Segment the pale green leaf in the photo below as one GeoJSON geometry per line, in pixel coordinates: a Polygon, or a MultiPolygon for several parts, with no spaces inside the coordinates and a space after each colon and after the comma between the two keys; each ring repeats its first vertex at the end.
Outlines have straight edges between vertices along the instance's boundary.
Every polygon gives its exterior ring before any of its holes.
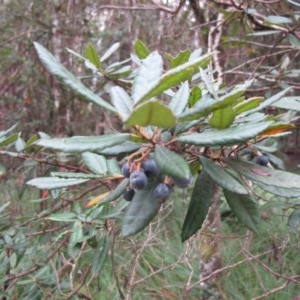
{"type": "Polygon", "coordinates": [[[99,55],[98,54],[96,50],[92,45],[93,44],[88,44],[86,48],[86,56],[92,64],[93,64],[98,68],[102,66],[99,55]]]}
{"type": "Polygon", "coordinates": [[[29,185],[34,186],[39,189],[55,189],[67,187],[80,184],[88,181],[90,179],[79,179],[69,178],[49,177],[40,177],[31,180],[26,183],[29,185]]]}
{"type": "Polygon", "coordinates": [[[103,62],[108,58],[115,52],[119,49],[120,45],[120,43],[118,42],[114,44],[101,56],[101,62],[103,62]]]}
{"type": "Polygon", "coordinates": [[[40,146],[65,152],[76,152],[95,151],[120,144],[130,139],[131,135],[124,133],[122,134],[114,134],[99,136],[74,136],[70,138],[59,138],[45,139],[41,139],[37,141],[37,145],[40,146]]]}
{"type": "Polygon", "coordinates": [[[122,88],[118,86],[115,86],[111,88],[110,93],[111,99],[113,104],[123,120],[126,120],[129,116],[132,110],[133,103],[132,100],[126,91],[122,88]]]}
{"type": "Polygon", "coordinates": [[[99,274],[101,271],[103,267],[105,262],[108,255],[109,248],[110,242],[109,237],[107,233],[104,233],[102,237],[98,243],[98,245],[94,252],[92,260],[92,264],[91,271],[93,276],[99,276],[99,274]]]}
{"type": "Polygon", "coordinates": [[[148,55],[142,62],[138,70],[135,78],[133,83],[132,92],[132,98],[134,103],[138,103],[141,98],[151,90],[159,83],[163,70],[163,62],[162,58],[159,53],[155,51],[148,55]]]}
{"type": "Polygon", "coordinates": [[[62,213],[56,213],[52,214],[45,218],[45,219],[53,221],[64,222],[73,222],[77,220],[77,215],[75,213],[69,212],[66,212],[62,213]]]}
{"type": "Polygon", "coordinates": [[[187,81],[181,85],[181,86],[171,100],[168,106],[173,112],[175,116],[179,116],[183,111],[187,105],[188,104],[189,96],[189,85],[187,81]]]}
{"type": "Polygon", "coordinates": [[[82,157],[83,161],[90,171],[91,171],[96,174],[106,174],[108,170],[107,161],[105,157],[101,155],[90,152],[84,152],[83,154],[82,152],[82,157]]]}
{"type": "Polygon", "coordinates": [[[172,87],[176,86],[180,83],[191,79],[192,75],[198,72],[199,67],[205,68],[210,61],[213,53],[210,53],[203,56],[199,57],[192,61],[190,61],[170,70],[160,77],[158,81],[155,80],[156,84],[154,86],[154,79],[151,83],[151,87],[149,87],[149,81],[148,84],[147,89],[143,91],[139,98],[136,98],[134,102],[137,104],[141,104],[149,99],[158,95],[172,87]]]}
{"type": "Polygon", "coordinates": [[[81,96],[88,101],[93,103],[112,112],[116,112],[115,108],[111,105],[105,102],[102,98],[95,94],[80,81],[70,72],[45,48],[35,41],[34,43],[35,48],[41,61],[48,71],[53,75],[59,78],[63,83],[65,85],[72,89],[76,93],[81,96]]]}
{"type": "Polygon", "coordinates": [[[171,59],[170,66],[170,68],[174,68],[179,66],[185,63],[189,60],[191,52],[188,48],[187,50],[183,51],[180,51],[180,52],[176,57],[171,59]]]}
{"type": "Polygon", "coordinates": [[[179,136],[177,140],[180,142],[188,144],[207,146],[218,146],[238,144],[252,139],[269,127],[272,122],[260,122],[258,123],[248,123],[239,125],[222,130],[207,130],[202,133],[198,133],[179,136]]]}

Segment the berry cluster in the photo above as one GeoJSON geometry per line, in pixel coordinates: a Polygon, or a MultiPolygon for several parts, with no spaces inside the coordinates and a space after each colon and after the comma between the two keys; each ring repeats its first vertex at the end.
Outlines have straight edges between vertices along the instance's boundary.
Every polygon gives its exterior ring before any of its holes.
{"type": "Polygon", "coordinates": [[[160,172],[154,159],[149,157],[141,162],[139,170],[132,169],[133,164],[124,163],[122,166],[122,174],[129,179],[130,184],[123,194],[123,198],[128,201],[132,200],[135,194],[135,191],[144,189],[148,184],[149,180],[154,180],[158,183],[154,190],[154,197],[161,203],[165,202],[171,195],[173,190],[171,186],[171,182],[172,182],[179,187],[183,188],[188,186],[192,180],[192,174],[189,179],[172,178],[172,180],[165,180],[164,176],[160,176],[160,172]]]}

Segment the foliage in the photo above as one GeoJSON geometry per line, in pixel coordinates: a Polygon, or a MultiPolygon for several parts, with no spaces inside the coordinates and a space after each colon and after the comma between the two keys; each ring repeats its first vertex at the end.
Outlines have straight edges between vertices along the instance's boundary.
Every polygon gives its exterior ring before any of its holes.
{"type": "MultiPolygon", "coordinates": [[[[187,248],[207,218],[217,185],[223,192],[222,202],[236,219],[255,233],[262,233],[260,206],[265,200],[265,190],[270,197],[282,197],[279,202],[269,201],[268,205],[279,205],[289,216],[288,224],[295,233],[299,227],[299,175],[286,172],[282,161],[274,154],[278,148],[277,140],[287,135],[297,120],[296,113],[287,110],[300,111],[297,97],[287,97],[287,92],[292,94],[298,89],[297,78],[299,71],[295,62],[299,48],[299,36],[295,19],[287,14],[266,16],[270,10],[265,3],[254,8],[230,1],[221,7],[213,1],[202,10],[198,6],[206,1],[190,1],[188,5],[180,1],[180,6],[171,8],[162,4],[153,6],[159,14],[150,14],[156,20],[153,30],[166,26],[165,15],[171,13],[176,22],[184,24],[182,32],[193,30],[194,40],[207,38],[207,55],[200,50],[180,49],[169,44],[167,52],[150,50],[140,39],[134,45],[135,53],[127,60],[129,53],[122,52],[126,43],[121,38],[104,52],[106,25],[101,33],[102,56],[94,39],[82,52],[76,43],[66,62],[60,52],[61,40],[53,23],[52,54],[42,46],[45,42],[36,35],[34,45],[39,59],[49,72],[61,81],[61,86],[52,83],[52,76],[39,76],[40,80],[51,78],[49,95],[53,95],[54,105],[68,108],[61,113],[69,120],[69,112],[81,112],[83,107],[88,107],[77,121],[76,126],[81,127],[73,137],[73,130],[67,130],[68,137],[50,137],[42,132],[25,138],[14,126],[0,133],[1,154],[4,158],[0,163],[0,176],[9,176],[8,164],[15,165],[18,158],[25,161],[20,181],[22,185],[16,198],[20,200],[29,192],[32,205],[39,207],[37,217],[30,211],[11,217],[7,209],[18,210],[5,202],[0,206],[1,220],[1,246],[4,250],[1,259],[4,296],[13,296],[14,292],[25,299],[40,298],[45,296],[88,297],[97,294],[86,290],[109,268],[115,272],[113,251],[120,245],[137,241],[132,253],[125,255],[133,260],[130,276],[123,275],[125,284],[121,287],[115,274],[116,286],[114,297],[124,297],[123,292],[128,289],[127,298],[131,296],[137,282],[142,285],[144,281],[134,280],[139,266],[146,282],[150,268],[142,269],[141,253],[147,245],[160,242],[159,232],[171,221],[165,209],[175,201],[179,188],[187,188],[191,197],[184,220],[182,213],[187,207],[180,208],[181,238],[187,248]],[[104,123],[101,135],[84,136],[86,123],[81,125],[80,118],[88,115],[93,128],[94,114],[104,123]],[[143,167],[148,159],[153,160],[158,172],[151,176],[143,167]],[[74,103],[74,94],[86,101],[89,105],[74,103]],[[126,161],[129,174],[124,178],[121,167],[126,161]],[[193,13],[201,30],[192,29],[197,24],[189,18],[193,13]],[[138,185],[129,175],[140,171],[135,179],[142,180],[138,185]],[[262,164],[255,163],[262,156],[269,158],[262,164]],[[277,91],[268,92],[262,97],[262,91],[271,87],[277,91]],[[39,170],[38,165],[55,167],[39,170]],[[74,66],[76,71],[70,71],[70,60],[74,66]],[[124,196],[128,189],[133,194],[129,197],[124,196]],[[275,45],[280,44],[283,50],[277,51],[275,45]],[[212,27],[202,26],[203,20],[212,27]],[[40,188],[40,194],[30,186],[40,188]],[[268,39],[270,46],[260,39],[268,39]],[[231,60],[230,55],[241,58],[231,60]],[[264,46],[270,50],[265,55],[264,46]],[[138,233],[134,238],[124,239],[138,233]],[[226,48],[233,43],[235,48],[226,48]],[[218,14],[217,22],[212,18],[218,14]],[[275,63],[280,62],[278,67],[274,68],[275,63]],[[153,225],[156,231],[153,239],[153,225]]],[[[191,296],[198,280],[192,275],[198,266],[189,264],[185,256],[185,269],[190,268],[189,282],[183,288],[182,296],[191,296]]],[[[113,5],[99,11],[104,20],[117,18],[113,5]]],[[[62,20],[64,6],[53,5],[54,20],[62,20]]],[[[133,23],[144,22],[147,11],[137,15],[132,8],[133,23]]],[[[260,279],[260,293],[268,294],[265,289],[277,285],[271,280],[270,286],[260,279]]],[[[162,291],[162,297],[179,295],[172,290],[162,291]]],[[[251,266],[253,257],[243,248],[243,254],[251,266]]],[[[190,37],[182,35],[180,41],[190,45],[190,37]]],[[[172,236],[178,240],[180,230],[177,225],[172,236]]],[[[180,265],[182,260],[174,260],[167,268],[180,265]]],[[[282,284],[283,290],[289,281],[297,280],[291,277],[282,284]]],[[[205,247],[209,238],[204,236],[202,241],[205,247]]],[[[67,19],[59,29],[69,26],[67,19]]],[[[27,97],[26,104],[31,103],[32,97],[27,97]]],[[[49,114],[50,120],[55,110],[51,109],[49,114]]],[[[83,1],[83,7],[88,7],[88,1],[83,1]]],[[[25,95],[21,87],[20,100],[25,95]]],[[[253,268],[255,275],[262,270],[253,268]]],[[[156,256],[164,257],[163,251],[156,256]]],[[[203,287],[200,293],[208,292],[203,287]]],[[[294,1],[288,1],[293,8],[294,1]]],[[[86,30],[86,24],[79,29],[86,30]]],[[[58,128],[59,122],[53,121],[58,128]]]]}

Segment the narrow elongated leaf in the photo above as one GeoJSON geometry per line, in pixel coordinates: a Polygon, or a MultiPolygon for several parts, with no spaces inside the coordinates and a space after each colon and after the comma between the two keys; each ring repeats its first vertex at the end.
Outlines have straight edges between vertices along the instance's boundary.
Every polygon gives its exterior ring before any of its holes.
{"type": "Polygon", "coordinates": [[[139,149],[142,146],[138,143],[135,143],[130,141],[126,141],[123,143],[118,145],[103,149],[98,150],[97,152],[106,156],[114,156],[125,153],[131,153],[139,149]]]}
{"type": "Polygon", "coordinates": [[[7,146],[15,142],[16,142],[19,137],[19,134],[17,133],[16,133],[12,134],[12,135],[5,138],[3,136],[0,140],[0,147],[7,146]]]}
{"type": "Polygon", "coordinates": [[[194,86],[191,91],[188,102],[189,106],[189,107],[193,107],[200,99],[202,96],[202,91],[200,87],[198,86],[194,86]]]}
{"type": "Polygon", "coordinates": [[[235,114],[237,115],[255,108],[259,106],[260,104],[264,99],[263,97],[254,97],[256,98],[251,98],[244,101],[235,106],[234,107],[235,114]]]}
{"type": "Polygon", "coordinates": [[[8,129],[4,131],[0,131],[0,142],[1,142],[5,139],[6,139],[8,135],[11,135],[9,134],[13,132],[12,131],[16,128],[18,124],[16,124],[12,126],[8,129]]]}
{"type": "Polygon", "coordinates": [[[249,123],[238,125],[234,127],[231,127],[227,129],[217,131],[209,130],[202,132],[204,133],[199,133],[187,135],[183,135],[178,137],[178,141],[183,143],[190,144],[208,146],[217,146],[238,144],[249,140],[255,137],[269,127],[272,122],[261,122],[257,123],[249,123]]]}
{"type": "Polygon", "coordinates": [[[144,96],[149,91],[155,87],[158,83],[161,75],[163,71],[163,62],[162,58],[159,53],[155,51],[150,54],[143,60],[141,65],[139,68],[133,83],[132,92],[132,98],[134,103],[140,102],[138,100],[144,96]]]}
{"type": "Polygon", "coordinates": [[[262,189],[266,191],[275,195],[276,195],[289,198],[296,198],[300,197],[300,188],[298,189],[287,188],[279,187],[275,186],[267,185],[258,181],[256,181],[256,184],[262,189]]]}
{"type": "Polygon", "coordinates": [[[227,159],[226,162],[233,169],[239,173],[252,180],[256,182],[259,182],[261,186],[264,185],[274,186],[279,188],[290,189],[294,189],[298,190],[300,187],[300,176],[296,174],[284,171],[278,170],[273,169],[248,162],[231,158],[233,159],[227,159]]]}
{"type": "Polygon", "coordinates": [[[224,107],[226,108],[216,110],[213,114],[209,121],[209,125],[213,128],[218,129],[224,129],[230,127],[230,126],[233,122],[235,117],[235,114],[232,107],[230,106],[224,107]]]}
{"type": "Polygon", "coordinates": [[[300,101],[299,97],[295,96],[297,97],[284,97],[277,101],[272,104],[272,106],[278,107],[284,109],[296,111],[300,111],[300,101]]]}
{"type": "Polygon", "coordinates": [[[198,231],[201,227],[205,219],[208,212],[211,200],[213,193],[213,183],[209,176],[208,176],[204,170],[198,176],[196,180],[187,212],[185,218],[182,229],[181,238],[183,242],[189,238],[198,231]]]}
{"type": "MultiPolygon", "coordinates": [[[[249,86],[250,82],[246,82],[242,85],[238,86],[228,93],[220,98],[216,94],[213,98],[210,94],[206,94],[189,110],[187,110],[180,115],[180,121],[188,121],[198,119],[202,117],[206,116],[213,112],[218,110],[235,104],[239,97],[244,94],[245,90],[249,86]]],[[[212,92],[216,93],[213,89],[212,91],[212,92]]]]}
{"type": "Polygon", "coordinates": [[[150,101],[137,107],[131,114],[127,120],[125,124],[126,128],[129,128],[135,125],[146,126],[150,125],[155,126],[162,128],[169,128],[173,127],[176,123],[176,118],[170,108],[161,103],[157,101],[150,101]]]}
{"type": "Polygon", "coordinates": [[[134,196],[130,204],[127,209],[123,219],[122,226],[122,236],[127,237],[137,233],[141,231],[149,224],[159,211],[160,205],[157,199],[154,195],[154,190],[157,184],[158,183],[152,182],[154,183],[149,183],[145,189],[136,191],[134,196]]]}
{"type": "Polygon", "coordinates": [[[173,112],[175,116],[179,116],[183,111],[186,106],[187,106],[189,98],[189,85],[187,81],[185,82],[184,82],[176,93],[170,102],[168,106],[173,112]]]}
{"type": "Polygon", "coordinates": [[[101,155],[96,154],[91,152],[84,152],[83,154],[82,152],[82,157],[83,161],[85,164],[89,169],[91,171],[97,174],[106,174],[108,170],[107,161],[105,157],[101,155]]]}
{"type": "Polygon", "coordinates": [[[68,254],[73,258],[75,258],[78,254],[79,253],[81,248],[81,244],[84,238],[83,229],[82,223],[79,221],[75,221],[73,226],[71,235],[70,236],[68,247],[68,254]]]}
{"type": "MultiPolygon", "coordinates": [[[[135,99],[135,105],[138,105],[148,100],[149,99],[158,95],[172,87],[176,86],[180,83],[190,79],[199,69],[199,67],[205,68],[210,61],[213,53],[210,53],[203,56],[199,57],[192,61],[190,61],[177,67],[172,69],[167,72],[157,81],[155,85],[151,83],[151,87],[149,89],[149,80],[148,83],[148,88],[144,90],[143,94],[139,95],[141,97],[135,99]]],[[[154,83],[154,81],[151,82],[154,83]]]]}
{"type": "MultiPolygon", "coordinates": [[[[291,45],[297,48],[300,48],[300,39],[293,34],[289,34],[288,36],[288,40],[291,45]]],[[[300,2],[299,5],[300,7],[300,2]]]]}
{"type": "Polygon", "coordinates": [[[110,93],[111,99],[113,104],[123,120],[126,120],[129,116],[132,110],[133,102],[132,100],[126,91],[122,88],[118,86],[116,86],[111,88],[110,93]]]}
{"type": "Polygon", "coordinates": [[[86,56],[92,64],[93,64],[98,68],[102,66],[99,56],[96,50],[92,45],[93,44],[88,44],[86,48],[86,56]]]}
{"type": "Polygon", "coordinates": [[[221,167],[209,159],[205,157],[201,156],[200,159],[204,170],[210,177],[213,181],[219,185],[224,189],[227,189],[238,194],[248,194],[248,192],[246,188],[239,182],[235,179],[221,167]]]}
{"type": "Polygon", "coordinates": [[[76,93],[81,96],[88,101],[93,103],[112,112],[116,112],[115,108],[111,105],[105,102],[102,98],[95,94],[80,81],[70,72],[45,48],[35,41],[34,43],[35,48],[41,61],[48,71],[53,75],[59,78],[63,83],[65,85],[72,89],[76,93]]]}
{"type": "Polygon", "coordinates": [[[118,42],[114,44],[102,55],[101,60],[101,62],[103,62],[108,58],[116,51],[119,49],[120,45],[120,43],[118,42]]]}
{"type": "Polygon", "coordinates": [[[101,271],[103,267],[105,262],[108,255],[109,247],[110,242],[109,237],[107,233],[104,233],[103,237],[102,237],[98,243],[98,245],[94,252],[92,263],[91,271],[93,276],[98,276],[101,271]]]}
{"type": "Polygon", "coordinates": [[[96,179],[103,178],[103,176],[92,174],[83,173],[79,172],[52,172],[50,173],[52,177],[66,178],[79,179],[96,179]]]}
{"type": "Polygon", "coordinates": [[[162,146],[158,145],[156,145],[154,153],[154,158],[161,173],[164,174],[168,175],[171,177],[181,179],[189,179],[190,177],[190,171],[189,166],[185,160],[182,156],[162,146]]]}
{"type": "Polygon", "coordinates": [[[227,202],[235,216],[237,217],[239,221],[249,229],[254,232],[257,233],[260,220],[260,216],[259,212],[258,207],[254,199],[249,195],[244,195],[238,194],[228,190],[224,189],[224,195],[227,201],[227,202]]]}
{"type": "Polygon", "coordinates": [[[137,39],[134,45],[135,51],[135,52],[140,59],[145,59],[150,53],[150,52],[146,45],[139,39],[137,39]]]}
{"type": "Polygon", "coordinates": [[[188,48],[187,50],[183,51],[180,52],[176,57],[171,60],[170,64],[170,68],[174,68],[179,66],[185,63],[189,60],[191,52],[188,48]]]}
{"type": "Polygon", "coordinates": [[[245,115],[252,114],[261,110],[269,106],[273,105],[273,103],[274,103],[282,98],[291,88],[291,87],[288,88],[276,94],[262,102],[259,106],[255,108],[244,113],[245,115]]]}
{"type": "Polygon", "coordinates": [[[40,146],[65,152],[76,152],[80,153],[80,152],[101,150],[102,149],[120,144],[130,139],[131,135],[126,133],[122,134],[115,134],[100,136],[76,136],[69,138],[59,138],[45,139],[41,139],[37,141],[37,145],[40,146]]]}
{"type": "Polygon", "coordinates": [[[124,178],[118,185],[118,186],[109,193],[101,202],[101,204],[109,202],[116,200],[123,195],[124,192],[129,183],[129,179],[128,178],[124,178]]]}
{"type": "Polygon", "coordinates": [[[39,177],[41,178],[36,178],[29,181],[26,184],[37,187],[39,189],[55,189],[67,187],[80,184],[88,181],[90,179],[79,179],[69,178],[49,177],[39,177]]]}
{"type": "Polygon", "coordinates": [[[69,212],[65,212],[63,213],[56,213],[52,214],[49,216],[45,218],[45,219],[53,221],[64,222],[73,222],[77,220],[77,215],[75,213],[69,212]]]}

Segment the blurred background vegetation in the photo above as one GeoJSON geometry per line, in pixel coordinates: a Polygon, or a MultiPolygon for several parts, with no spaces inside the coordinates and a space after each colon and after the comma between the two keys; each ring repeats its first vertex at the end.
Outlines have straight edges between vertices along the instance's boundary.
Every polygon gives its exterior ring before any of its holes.
{"type": "MultiPolygon", "coordinates": [[[[103,0],[99,1],[81,0],[54,0],[50,1],[28,0],[0,0],[0,23],[2,28],[0,38],[0,130],[4,130],[17,123],[25,141],[35,133],[41,131],[51,135],[62,136],[101,134],[109,124],[117,122],[98,108],[82,102],[45,71],[38,60],[32,41],[37,41],[48,49],[70,70],[83,80],[85,84],[105,98],[108,83],[103,79],[95,80],[79,60],[68,52],[67,48],[83,54],[88,43],[93,44],[101,54],[115,43],[120,43],[119,49],[108,61],[125,60],[134,52],[134,41],[139,37],[150,49],[173,55],[188,48],[194,49],[201,48],[203,52],[217,50],[213,63],[215,78],[229,87],[249,79],[256,79],[256,84],[247,92],[249,96],[269,96],[289,86],[294,87],[289,96],[295,96],[300,102],[300,5],[298,1],[276,0],[261,1],[239,0],[103,0]]],[[[199,260],[204,259],[209,243],[198,236],[182,246],[178,234],[183,220],[182,211],[186,209],[187,192],[178,192],[173,202],[166,205],[156,222],[135,240],[124,241],[116,237],[113,258],[106,265],[99,278],[85,279],[89,271],[91,250],[83,251],[79,261],[75,262],[67,258],[57,245],[61,226],[35,217],[32,222],[32,216],[43,212],[45,199],[51,208],[56,208],[45,195],[24,187],[24,182],[37,172],[43,173],[48,170],[43,165],[36,172],[36,165],[11,158],[1,157],[8,171],[1,175],[0,187],[1,199],[1,245],[0,264],[5,265],[4,257],[10,256],[10,270],[15,268],[17,277],[5,278],[5,271],[0,278],[4,299],[119,299],[121,290],[129,290],[131,299],[247,299],[296,299],[300,298],[299,281],[296,275],[300,273],[298,260],[299,242],[297,234],[290,234],[287,225],[288,205],[283,209],[261,207],[265,226],[261,235],[256,237],[238,226],[226,207],[221,208],[224,221],[222,238],[224,271],[218,288],[214,290],[206,288],[199,276],[199,260]],[[22,259],[22,267],[17,268],[19,260],[10,253],[24,253],[28,246],[31,252],[22,259]],[[6,203],[10,203],[9,212],[5,210],[6,203]]],[[[280,139],[279,155],[288,169],[295,169],[300,160],[299,145],[299,131],[297,127],[289,137],[280,139]]]]}

